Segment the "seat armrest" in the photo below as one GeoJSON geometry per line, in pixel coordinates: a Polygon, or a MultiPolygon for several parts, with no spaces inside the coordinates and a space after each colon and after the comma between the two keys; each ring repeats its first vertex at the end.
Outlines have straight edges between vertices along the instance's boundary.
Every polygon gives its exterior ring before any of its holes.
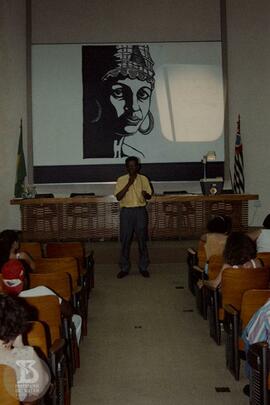
{"type": "Polygon", "coordinates": [[[198,271],[196,272],[204,273],[204,270],[199,267],[200,266],[194,265],[193,268],[193,270],[198,271]]]}
{"type": "Polygon", "coordinates": [[[247,360],[250,366],[255,369],[258,370],[258,363],[263,364],[265,359],[266,362],[266,358],[268,351],[268,343],[265,341],[261,341],[250,345],[249,349],[247,353],[247,360]],[[263,359],[264,356],[264,361],[263,359]]]}
{"type": "Polygon", "coordinates": [[[73,295],[81,294],[82,292],[82,286],[77,286],[77,287],[73,289],[72,294],[73,292],[73,295]]]}
{"type": "Polygon", "coordinates": [[[239,310],[238,312],[231,304],[225,304],[223,307],[225,311],[229,314],[233,316],[235,316],[239,314],[239,310]]]}
{"type": "Polygon", "coordinates": [[[250,349],[256,349],[260,350],[264,348],[268,348],[268,343],[265,341],[261,341],[263,342],[258,342],[251,345],[250,346],[249,350],[250,349]]]}
{"type": "Polygon", "coordinates": [[[56,339],[53,343],[51,347],[49,349],[49,353],[53,355],[54,355],[59,352],[65,348],[65,340],[61,338],[60,339],[56,339]]]}
{"type": "Polygon", "coordinates": [[[94,261],[94,252],[92,249],[89,254],[85,257],[86,266],[87,270],[91,270],[94,266],[95,262],[94,261]]]}
{"type": "Polygon", "coordinates": [[[64,339],[60,338],[55,340],[52,345],[49,349],[49,361],[53,375],[56,379],[58,370],[58,366],[57,364],[62,362],[62,359],[66,358],[65,357],[65,346],[66,344],[64,339]]]}
{"type": "Polygon", "coordinates": [[[213,287],[209,285],[205,284],[204,286],[211,292],[213,293],[217,293],[219,289],[217,287],[213,287]]]}
{"type": "Polygon", "coordinates": [[[76,309],[81,307],[82,304],[83,306],[83,290],[81,286],[80,286],[73,290],[72,301],[74,309],[76,310],[76,309]]]}

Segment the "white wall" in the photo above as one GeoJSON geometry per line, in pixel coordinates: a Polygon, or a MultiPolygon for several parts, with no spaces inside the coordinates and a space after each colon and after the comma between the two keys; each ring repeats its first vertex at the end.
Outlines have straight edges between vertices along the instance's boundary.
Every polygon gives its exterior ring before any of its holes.
{"type": "MultiPolygon", "coordinates": [[[[241,126],[242,140],[244,149],[246,192],[251,193],[258,193],[260,197],[261,207],[255,208],[254,203],[250,203],[250,225],[260,225],[265,217],[270,211],[270,115],[269,110],[270,102],[270,0],[236,0],[227,0],[228,42],[229,110],[230,132],[230,144],[231,156],[233,156],[237,114],[241,114],[241,126]]],[[[233,159],[231,159],[231,166],[233,169],[233,159]]]]}
{"type": "MultiPolygon", "coordinates": [[[[71,0],[32,0],[32,40],[33,44],[111,42],[124,41],[128,42],[153,41],[197,41],[220,40],[220,15],[219,0],[139,0],[135,2],[130,0],[79,0],[75,1],[71,0]]],[[[112,194],[115,186],[94,184],[88,185],[82,184],[80,185],[42,185],[37,187],[38,192],[52,192],[58,196],[65,196],[72,192],[87,192],[91,191],[97,194],[112,194]]],[[[161,192],[165,190],[176,190],[180,188],[192,192],[200,192],[200,186],[198,182],[178,184],[155,184],[155,192],[161,192]]]]}
{"type": "Polygon", "coordinates": [[[14,190],[17,152],[19,136],[20,119],[23,119],[24,132],[26,141],[26,23],[25,0],[0,0],[0,96],[1,100],[0,105],[0,182],[0,230],[8,227],[15,228],[20,228],[19,210],[18,207],[10,207],[9,201],[14,194],[14,190]]]}
{"type": "MultiPolygon", "coordinates": [[[[269,179],[270,167],[269,153],[270,117],[268,110],[270,103],[270,0],[227,0],[228,43],[229,103],[230,137],[230,150],[233,157],[234,138],[237,114],[241,114],[246,176],[246,192],[259,193],[262,206],[256,211],[252,206],[250,220],[252,225],[260,224],[270,207],[269,179]]],[[[112,1],[100,0],[85,1],[57,0],[35,0],[33,11],[33,42],[45,42],[44,32],[48,42],[72,42],[71,37],[79,42],[90,32],[100,36],[101,42],[119,19],[119,27],[112,41],[122,40],[123,31],[127,35],[126,40],[155,40],[149,36],[156,30],[156,40],[177,40],[179,32],[193,32],[198,35],[198,20],[203,27],[206,39],[216,34],[217,0],[179,0],[162,1],[137,1],[137,13],[131,28],[127,29],[123,23],[124,17],[132,15],[134,2],[116,0],[112,1]],[[183,19],[183,23],[179,24],[180,19],[187,11],[192,15],[193,21],[183,19]],[[104,20],[104,13],[111,16],[108,20],[104,20]],[[98,24],[94,27],[93,23],[98,17],[98,24]],[[142,18],[144,11],[149,18],[142,18]],[[119,10],[118,3],[125,7],[119,10]],[[83,6],[87,6],[86,14],[83,6]],[[78,21],[74,25],[74,17],[78,21]]],[[[24,118],[24,131],[26,135],[26,71],[25,44],[26,40],[25,25],[25,0],[0,0],[0,50],[1,54],[0,75],[0,143],[0,179],[1,183],[0,196],[0,228],[9,227],[19,227],[19,213],[17,207],[10,207],[9,200],[13,194],[15,177],[15,169],[20,117],[24,118]]],[[[68,190],[58,185],[56,189],[61,194],[68,190]]],[[[108,193],[112,191],[112,186],[108,186],[108,193]]]]}

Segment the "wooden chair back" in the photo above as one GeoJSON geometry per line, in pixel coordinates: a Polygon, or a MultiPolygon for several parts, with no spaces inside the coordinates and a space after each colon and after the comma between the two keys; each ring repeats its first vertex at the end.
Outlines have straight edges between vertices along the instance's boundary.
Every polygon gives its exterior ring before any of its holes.
{"type": "Polygon", "coordinates": [[[20,245],[20,251],[28,253],[34,260],[42,257],[42,251],[41,244],[38,242],[21,242],[20,245]]]}
{"type": "Polygon", "coordinates": [[[65,273],[69,273],[71,277],[72,281],[72,286],[75,290],[78,285],[79,274],[78,263],[75,257],[63,257],[61,258],[42,258],[35,261],[36,266],[35,273],[53,273],[58,272],[65,273]]]}
{"type": "Polygon", "coordinates": [[[49,258],[73,257],[77,258],[79,261],[81,266],[84,267],[84,262],[85,256],[84,245],[80,242],[49,242],[46,246],[46,256],[49,258]]]}
{"type": "Polygon", "coordinates": [[[29,322],[30,330],[24,334],[23,338],[25,344],[33,347],[37,349],[38,354],[47,359],[48,357],[48,341],[44,324],[43,324],[39,321],[31,321],[33,322],[29,322]]]}
{"type": "Polygon", "coordinates": [[[239,311],[241,307],[242,297],[245,291],[253,289],[267,289],[269,284],[269,268],[228,268],[223,271],[222,278],[221,286],[222,296],[222,305],[228,304],[232,305],[235,309],[239,311]]]}
{"type": "Polygon", "coordinates": [[[198,250],[197,255],[198,253],[198,266],[203,269],[205,267],[206,259],[205,244],[205,242],[201,240],[200,239],[198,246],[198,250]]]}
{"type": "Polygon", "coordinates": [[[269,267],[270,269],[270,252],[259,252],[261,253],[257,253],[257,258],[262,260],[264,264],[264,267],[269,267]]]}
{"type": "Polygon", "coordinates": [[[41,286],[45,286],[49,288],[62,298],[70,302],[72,295],[72,282],[71,277],[68,273],[56,272],[51,273],[40,273],[42,274],[37,273],[29,274],[30,288],[41,286]]]}
{"type": "MultiPolygon", "coordinates": [[[[47,334],[47,338],[50,338],[49,347],[57,339],[61,338],[61,310],[58,296],[39,296],[37,297],[30,297],[24,298],[28,305],[34,309],[32,315],[33,321],[37,320],[45,324],[49,330],[49,337],[47,334]]],[[[36,330],[32,333],[34,334],[39,331],[36,330]]],[[[30,335],[34,342],[34,337],[30,335]]]]}
{"type": "Polygon", "coordinates": [[[211,280],[215,279],[218,275],[223,265],[224,261],[223,256],[219,255],[214,255],[210,257],[208,263],[208,274],[209,280],[211,280]]]}
{"type": "Polygon", "coordinates": [[[20,401],[17,399],[16,390],[16,374],[14,369],[8,366],[4,365],[0,365],[0,405],[20,405],[20,401]]]}
{"type": "Polygon", "coordinates": [[[244,293],[242,298],[242,302],[240,314],[241,324],[242,330],[246,326],[253,315],[259,308],[263,306],[270,297],[270,290],[268,289],[258,290],[253,289],[245,292],[244,293]]]}

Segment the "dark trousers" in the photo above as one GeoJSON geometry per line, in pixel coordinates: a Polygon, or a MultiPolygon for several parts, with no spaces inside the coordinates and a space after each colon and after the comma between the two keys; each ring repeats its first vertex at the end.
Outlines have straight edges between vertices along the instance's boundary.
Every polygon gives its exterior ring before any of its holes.
{"type": "Polygon", "coordinates": [[[121,208],[120,215],[120,231],[121,251],[121,255],[119,264],[122,271],[128,272],[130,268],[130,262],[129,258],[130,252],[130,248],[134,233],[135,233],[138,241],[139,253],[139,271],[146,271],[150,261],[149,260],[147,245],[147,240],[148,218],[147,211],[145,207],[133,207],[131,208],[121,208]]]}

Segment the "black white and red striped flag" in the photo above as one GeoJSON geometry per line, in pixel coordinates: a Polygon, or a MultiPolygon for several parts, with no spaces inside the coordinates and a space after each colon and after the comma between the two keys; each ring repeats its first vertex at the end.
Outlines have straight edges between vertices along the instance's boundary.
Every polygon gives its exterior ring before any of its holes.
{"type": "Polygon", "coordinates": [[[240,194],[245,192],[244,166],[243,151],[243,147],[241,138],[240,127],[240,115],[238,115],[237,128],[236,138],[235,143],[235,148],[234,169],[234,176],[233,187],[234,193],[240,194]]]}

